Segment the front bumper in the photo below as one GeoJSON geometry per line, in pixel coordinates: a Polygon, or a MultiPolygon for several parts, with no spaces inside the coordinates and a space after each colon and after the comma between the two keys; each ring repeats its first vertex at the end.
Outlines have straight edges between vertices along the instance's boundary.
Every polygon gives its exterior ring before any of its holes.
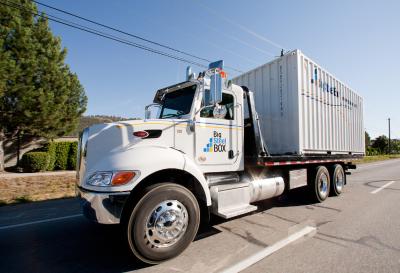
{"type": "Polygon", "coordinates": [[[77,188],[78,196],[81,200],[81,204],[85,217],[92,221],[103,224],[116,224],[120,223],[123,208],[131,192],[105,193],[88,191],[81,188],[77,188]]]}

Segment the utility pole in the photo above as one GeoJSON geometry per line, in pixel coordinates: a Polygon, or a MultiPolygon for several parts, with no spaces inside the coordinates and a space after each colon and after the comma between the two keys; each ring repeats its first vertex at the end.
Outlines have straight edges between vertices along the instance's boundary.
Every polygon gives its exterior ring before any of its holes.
{"type": "Polygon", "coordinates": [[[390,118],[388,118],[388,126],[389,132],[388,136],[389,134],[388,143],[388,152],[390,155],[391,151],[391,133],[390,122],[390,118]]]}

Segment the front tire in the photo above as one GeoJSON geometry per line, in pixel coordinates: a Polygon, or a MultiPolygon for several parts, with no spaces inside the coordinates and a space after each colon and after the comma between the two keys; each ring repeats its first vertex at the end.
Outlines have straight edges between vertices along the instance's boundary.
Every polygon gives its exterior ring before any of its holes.
{"type": "Polygon", "coordinates": [[[138,202],[132,211],[129,218],[126,229],[129,246],[136,257],[147,263],[153,264],[157,264],[175,257],[184,251],[190,244],[193,240],[198,230],[200,221],[200,211],[198,203],[194,195],[187,189],[180,185],[172,183],[164,183],[151,186],[145,189],[143,197],[138,202]]]}
{"type": "Polygon", "coordinates": [[[330,186],[330,177],[328,169],[324,166],[319,166],[314,169],[309,170],[308,175],[308,185],[309,193],[311,197],[312,200],[316,202],[322,202],[329,196],[330,186]]]}

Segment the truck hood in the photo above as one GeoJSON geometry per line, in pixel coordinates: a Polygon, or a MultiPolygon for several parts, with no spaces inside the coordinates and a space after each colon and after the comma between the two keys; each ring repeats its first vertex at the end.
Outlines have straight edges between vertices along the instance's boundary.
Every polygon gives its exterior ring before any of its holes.
{"type": "Polygon", "coordinates": [[[92,167],[97,165],[99,161],[107,157],[111,157],[118,153],[144,146],[175,147],[175,126],[178,124],[187,123],[188,120],[178,119],[150,119],[146,120],[131,120],[112,123],[98,124],[88,127],[88,139],[86,147],[86,170],[90,170],[92,167]],[[146,131],[156,133],[155,135],[144,139],[134,136],[133,133],[139,131],[146,131]]]}
{"type": "Polygon", "coordinates": [[[117,122],[113,123],[97,124],[89,127],[88,147],[87,153],[88,152],[96,150],[98,151],[102,150],[105,152],[120,152],[121,150],[129,149],[135,146],[150,145],[173,147],[174,145],[173,140],[174,126],[178,123],[186,123],[188,120],[176,119],[149,119],[147,120],[134,120],[117,122]],[[144,139],[134,136],[133,133],[139,131],[147,131],[152,132],[156,131],[159,133],[144,139]]]}

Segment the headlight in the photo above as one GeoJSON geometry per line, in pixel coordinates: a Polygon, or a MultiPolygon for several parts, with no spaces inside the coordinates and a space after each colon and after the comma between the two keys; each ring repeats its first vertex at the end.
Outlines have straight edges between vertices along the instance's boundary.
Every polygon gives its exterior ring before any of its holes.
{"type": "Polygon", "coordinates": [[[113,173],[111,172],[97,172],[92,175],[91,175],[87,181],[87,184],[94,186],[110,186],[113,173]]]}
{"type": "Polygon", "coordinates": [[[92,186],[99,186],[103,187],[110,186],[117,186],[126,184],[132,180],[136,175],[136,172],[132,171],[120,171],[114,172],[108,171],[105,171],[101,172],[96,172],[92,175],[91,175],[87,181],[87,185],[88,184],[92,186]]]}

